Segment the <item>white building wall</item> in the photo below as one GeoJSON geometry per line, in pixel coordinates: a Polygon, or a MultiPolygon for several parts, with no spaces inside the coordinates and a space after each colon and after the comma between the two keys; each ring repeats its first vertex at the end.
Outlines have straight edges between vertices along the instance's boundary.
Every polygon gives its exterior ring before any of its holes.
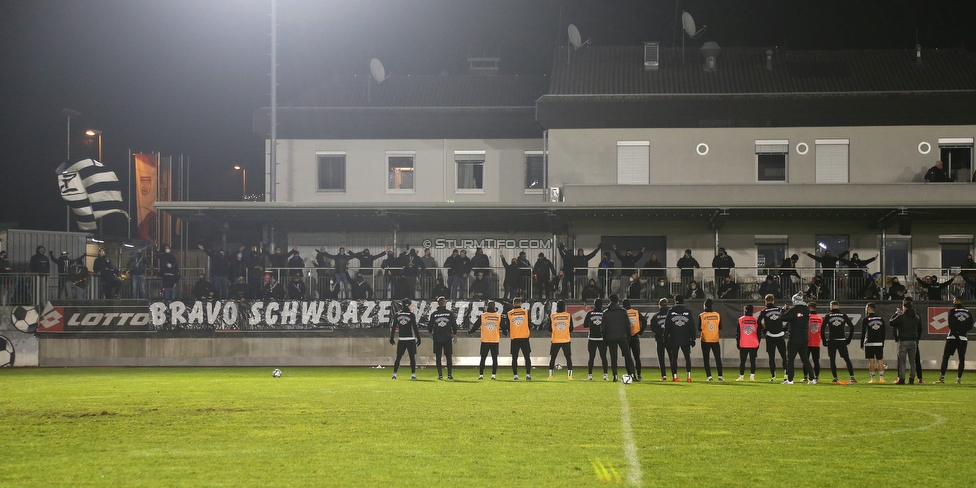
{"type": "Polygon", "coordinates": [[[549,169],[550,186],[573,184],[616,185],[617,141],[650,141],[650,184],[757,184],[757,177],[755,140],[789,140],[788,183],[815,183],[816,139],[850,139],[850,183],[874,184],[918,181],[939,157],[939,138],[976,136],[976,126],[827,127],[766,128],[594,129],[552,129],[548,131],[549,169]],[[918,145],[926,141],[931,147],[929,154],[920,154],[918,145]],[[708,146],[707,154],[699,156],[697,149],[702,142],[708,146]],[[807,144],[806,154],[799,154],[796,147],[799,143],[807,144]]]}
{"type": "Polygon", "coordinates": [[[302,202],[369,203],[396,202],[538,202],[542,197],[537,194],[526,194],[523,188],[525,176],[525,151],[542,151],[544,142],[540,139],[404,140],[280,140],[278,151],[278,201],[302,202]],[[457,192],[457,179],[454,151],[485,151],[483,192],[457,192]],[[318,191],[317,156],[318,151],[346,152],[346,188],[344,192],[318,191]],[[388,151],[414,152],[415,189],[413,193],[387,192],[388,151]]]}

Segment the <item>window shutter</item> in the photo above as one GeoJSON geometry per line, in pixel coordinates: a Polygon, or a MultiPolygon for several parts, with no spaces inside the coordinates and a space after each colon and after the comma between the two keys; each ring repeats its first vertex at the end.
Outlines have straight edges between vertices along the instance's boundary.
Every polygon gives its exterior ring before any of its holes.
{"type": "Polygon", "coordinates": [[[816,144],[816,183],[849,183],[849,142],[822,142],[818,141],[816,144]]]}
{"type": "Polygon", "coordinates": [[[617,152],[617,184],[630,184],[645,185],[649,184],[649,142],[637,141],[639,142],[622,143],[618,141],[617,152]]]}

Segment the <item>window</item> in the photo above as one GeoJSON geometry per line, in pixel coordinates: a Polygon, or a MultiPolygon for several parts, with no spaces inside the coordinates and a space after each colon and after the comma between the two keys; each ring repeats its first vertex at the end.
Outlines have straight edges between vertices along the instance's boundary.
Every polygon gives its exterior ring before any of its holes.
{"type": "Polygon", "coordinates": [[[969,182],[973,181],[972,157],[974,138],[939,138],[940,160],[944,162],[944,167],[952,180],[958,182],[969,182]]]}
{"type": "Polygon", "coordinates": [[[484,188],[483,183],[483,178],[485,158],[485,151],[455,151],[455,157],[457,172],[457,191],[460,193],[483,193],[484,188]]]}
{"type": "Polygon", "coordinates": [[[649,141],[617,141],[617,185],[632,184],[645,185],[649,184],[649,141]]]}
{"type": "Polygon", "coordinates": [[[758,235],[754,237],[757,251],[757,274],[761,276],[776,273],[776,269],[780,266],[787,256],[788,236],[784,235],[758,235]]]}
{"type": "Polygon", "coordinates": [[[884,256],[885,262],[885,274],[888,276],[904,276],[910,278],[912,274],[911,269],[910,257],[911,253],[911,240],[908,238],[889,237],[885,237],[884,244],[885,252],[884,256]]]}
{"type": "Polygon", "coordinates": [[[944,235],[939,237],[939,241],[941,250],[941,267],[944,269],[953,269],[953,272],[958,272],[961,265],[966,259],[971,252],[973,240],[973,235],[944,235]]]}
{"type": "Polygon", "coordinates": [[[849,183],[849,139],[824,139],[815,141],[816,147],[816,183],[849,183]]]}
{"type": "Polygon", "coordinates": [[[317,152],[318,191],[327,192],[345,192],[345,153],[325,152],[317,152]]]}
{"type": "Polygon", "coordinates": [[[776,181],[783,182],[787,181],[787,164],[789,149],[789,140],[755,140],[755,148],[757,164],[757,181],[761,182],[770,181],[776,181]]]}
{"type": "Polygon", "coordinates": [[[525,193],[542,193],[544,189],[545,183],[544,179],[545,177],[544,156],[541,151],[525,151],[525,193]]]}
{"type": "Polygon", "coordinates": [[[387,152],[388,168],[388,182],[387,193],[415,193],[414,178],[414,165],[415,153],[405,153],[387,152]]]}

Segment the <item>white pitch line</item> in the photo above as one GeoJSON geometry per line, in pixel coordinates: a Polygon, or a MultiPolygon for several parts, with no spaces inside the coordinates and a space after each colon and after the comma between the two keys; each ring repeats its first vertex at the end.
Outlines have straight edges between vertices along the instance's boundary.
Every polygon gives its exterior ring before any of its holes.
{"type": "Polygon", "coordinates": [[[624,386],[621,382],[619,389],[619,395],[621,407],[621,422],[624,445],[623,445],[625,457],[629,465],[628,474],[628,483],[632,486],[642,486],[642,474],[639,460],[631,426],[629,404],[624,386]]]}

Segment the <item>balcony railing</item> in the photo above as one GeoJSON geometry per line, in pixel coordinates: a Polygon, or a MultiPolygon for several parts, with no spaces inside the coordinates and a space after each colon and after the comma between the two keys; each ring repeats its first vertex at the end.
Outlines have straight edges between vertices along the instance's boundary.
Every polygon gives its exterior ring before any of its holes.
{"type": "MultiPolygon", "coordinates": [[[[572,277],[556,275],[547,280],[533,274],[532,268],[524,267],[508,270],[497,267],[474,269],[462,276],[446,268],[439,267],[413,271],[396,268],[350,268],[346,279],[337,276],[332,268],[267,268],[266,272],[276,274],[285,288],[292,275],[298,273],[305,286],[305,300],[361,298],[388,299],[408,297],[414,299],[433,299],[440,295],[453,299],[515,298],[589,300],[614,293],[632,300],[655,300],[680,294],[689,297],[694,283],[702,295],[697,298],[759,300],[771,293],[779,300],[786,299],[801,291],[807,300],[885,300],[909,296],[918,300],[947,301],[958,295],[968,300],[976,298],[976,289],[964,280],[964,276],[976,285],[976,271],[947,268],[917,268],[908,276],[888,276],[883,284],[877,274],[849,268],[800,267],[789,269],[738,267],[730,269],[703,268],[683,270],[675,267],[626,269],[590,267],[576,269],[572,277]],[[905,288],[903,295],[891,289],[895,280],[905,288]],[[925,277],[935,277],[935,284],[924,283],[925,277]],[[727,274],[731,279],[728,285],[724,280],[727,274]]],[[[104,283],[94,274],[84,287],[71,287],[65,275],[14,274],[0,274],[0,305],[41,305],[50,299],[89,300],[106,298],[104,283]]],[[[140,295],[138,281],[130,275],[114,284],[114,299],[130,300],[140,295]]],[[[177,300],[189,300],[201,269],[185,269],[177,285],[177,300]]],[[[161,278],[149,276],[145,279],[146,288],[145,299],[159,300],[163,299],[161,278]]],[[[264,299],[264,274],[257,281],[244,279],[247,289],[246,299],[264,299]]],[[[231,281],[216,289],[215,298],[228,299],[231,281]]]]}

